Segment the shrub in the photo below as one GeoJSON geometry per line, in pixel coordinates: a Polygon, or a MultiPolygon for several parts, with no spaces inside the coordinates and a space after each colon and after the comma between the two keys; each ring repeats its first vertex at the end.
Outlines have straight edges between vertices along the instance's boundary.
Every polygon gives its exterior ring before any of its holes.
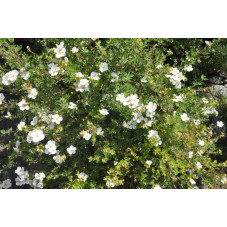
{"type": "Polygon", "coordinates": [[[224,135],[213,130],[218,128],[222,131],[223,126],[219,123],[215,125],[208,125],[210,115],[218,114],[216,110],[217,102],[211,99],[198,97],[196,90],[185,86],[186,76],[193,73],[193,68],[196,58],[189,54],[181,63],[174,61],[172,65],[164,64],[170,53],[158,47],[153,42],[165,42],[161,39],[45,39],[35,41],[42,51],[36,53],[28,47],[26,52],[20,46],[14,45],[12,39],[0,39],[0,54],[4,63],[0,68],[2,93],[14,95],[12,99],[4,98],[0,107],[3,122],[7,118],[17,120],[18,124],[13,133],[13,138],[5,148],[13,150],[1,171],[5,178],[1,186],[7,188],[13,183],[19,186],[27,184],[36,188],[179,188],[192,188],[204,185],[211,187],[215,184],[222,185],[225,180],[225,175],[219,175],[219,171],[225,167],[227,163],[219,163],[210,156],[222,153],[215,146],[216,141],[224,135]],[[17,175],[16,179],[7,180],[7,172],[11,168],[17,175]]]}

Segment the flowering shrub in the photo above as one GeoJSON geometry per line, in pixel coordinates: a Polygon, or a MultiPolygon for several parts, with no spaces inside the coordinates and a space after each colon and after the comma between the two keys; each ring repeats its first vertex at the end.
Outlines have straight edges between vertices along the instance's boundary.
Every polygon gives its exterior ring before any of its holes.
{"type": "Polygon", "coordinates": [[[14,184],[19,186],[24,185],[29,185],[34,188],[196,188],[202,185],[207,185],[212,188],[214,184],[223,185],[226,181],[225,175],[220,176],[219,172],[227,163],[218,163],[211,157],[222,152],[215,147],[216,142],[224,133],[215,134],[217,129],[223,130],[224,126],[220,120],[215,126],[209,125],[209,116],[218,114],[216,109],[217,103],[210,98],[198,96],[195,90],[184,85],[188,75],[193,73],[193,65],[197,60],[191,60],[189,55],[181,64],[164,64],[166,53],[150,43],[150,39],[110,39],[106,40],[92,39],[45,39],[37,41],[42,50],[40,54],[34,53],[28,46],[27,51],[22,51],[20,47],[13,45],[12,40],[2,39],[0,43],[0,53],[5,63],[1,66],[0,101],[1,120],[9,119],[18,121],[17,127],[13,132],[14,139],[5,147],[13,150],[1,171],[4,178],[1,184],[1,188],[9,188],[14,184]],[[11,168],[17,175],[16,179],[9,179],[6,172],[11,168]],[[7,98],[7,94],[13,94],[14,98],[7,98]],[[20,163],[27,163],[25,167],[20,163]]]}

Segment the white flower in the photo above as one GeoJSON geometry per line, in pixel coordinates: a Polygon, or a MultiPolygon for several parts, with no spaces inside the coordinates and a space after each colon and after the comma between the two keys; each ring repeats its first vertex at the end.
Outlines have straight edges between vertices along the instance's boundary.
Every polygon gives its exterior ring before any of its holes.
{"type": "Polygon", "coordinates": [[[116,82],[114,81],[118,80],[119,76],[114,72],[112,73],[111,74],[111,78],[112,76],[111,82],[116,82]]]}
{"type": "Polygon", "coordinates": [[[51,69],[49,69],[49,74],[53,77],[57,75],[60,70],[60,68],[55,65],[56,64],[52,63],[47,66],[51,69]]]}
{"type": "Polygon", "coordinates": [[[2,93],[0,93],[0,104],[2,104],[2,102],[5,98],[4,94],[2,93]]]}
{"type": "Polygon", "coordinates": [[[1,183],[3,184],[0,184],[0,188],[8,189],[9,188],[12,186],[11,180],[9,179],[5,180],[1,183]]]}
{"type": "Polygon", "coordinates": [[[5,115],[5,118],[10,118],[11,114],[10,112],[7,112],[7,115],[5,115]]]}
{"type": "Polygon", "coordinates": [[[78,178],[83,180],[85,182],[87,179],[88,175],[83,172],[81,172],[78,177],[78,178]]]}
{"type": "Polygon", "coordinates": [[[194,179],[191,179],[189,180],[192,185],[195,185],[196,183],[194,179]]]}
{"type": "Polygon", "coordinates": [[[56,154],[57,152],[55,141],[48,141],[46,145],[45,146],[45,153],[50,155],[51,154],[56,154]]]}
{"type": "Polygon", "coordinates": [[[120,101],[121,103],[124,102],[125,98],[124,94],[122,92],[121,94],[117,94],[116,101],[120,101]]]}
{"type": "Polygon", "coordinates": [[[15,70],[13,70],[5,74],[2,78],[2,83],[5,85],[9,85],[14,82],[16,81],[18,74],[19,76],[19,71],[15,70]]]}
{"type": "Polygon", "coordinates": [[[33,88],[29,90],[28,93],[28,97],[34,99],[35,99],[38,93],[37,89],[33,88]]]}
{"type": "Polygon", "coordinates": [[[79,134],[81,134],[85,140],[90,140],[91,136],[92,135],[87,132],[87,131],[83,131],[79,134]]]}
{"type": "Polygon", "coordinates": [[[153,103],[154,102],[149,102],[148,105],[145,106],[148,111],[154,112],[157,108],[157,104],[153,103]]]}
{"type": "Polygon", "coordinates": [[[67,151],[69,155],[75,154],[77,149],[77,148],[71,145],[71,146],[67,148],[67,151]]]}
{"type": "Polygon", "coordinates": [[[17,169],[15,171],[16,174],[20,176],[24,173],[24,167],[17,167],[17,169]]]}
{"type": "Polygon", "coordinates": [[[147,83],[147,77],[143,77],[141,80],[142,83],[147,83]]]}
{"type": "Polygon", "coordinates": [[[209,103],[209,100],[206,98],[202,98],[202,100],[205,104],[209,103]]]}
{"type": "Polygon", "coordinates": [[[223,127],[224,125],[225,124],[221,121],[217,121],[217,126],[219,127],[223,127]]]}
{"type": "Polygon", "coordinates": [[[80,72],[76,72],[78,73],[75,73],[77,78],[83,78],[85,76],[80,72]]]}
{"type": "Polygon", "coordinates": [[[97,129],[97,133],[96,131],[97,135],[101,135],[101,137],[104,133],[104,130],[103,132],[102,127],[98,128],[97,129]]]}
{"type": "Polygon", "coordinates": [[[148,138],[156,138],[157,141],[156,146],[163,144],[162,143],[162,142],[158,134],[158,132],[154,130],[150,130],[148,133],[148,138]]]}
{"type": "Polygon", "coordinates": [[[64,42],[62,42],[58,45],[59,44],[56,44],[57,48],[54,49],[54,51],[56,58],[60,58],[66,55],[66,49],[64,47],[64,42]]]}
{"type": "Polygon", "coordinates": [[[186,113],[182,114],[181,117],[182,121],[188,121],[189,119],[186,113]]]}
{"type": "Polygon", "coordinates": [[[76,88],[76,91],[80,91],[81,92],[85,91],[89,91],[89,80],[85,79],[82,79],[78,82],[80,83],[76,83],[76,81],[74,84],[76,88]]]}
{"type": "Polygon", "coordinates": [[[21,77],[25,80],[28,80],[30,75],[30,73],[28,71],[26,72],[21,73],[21,77]]]}
{"type": "Polygon", "coordinates": [[[73,52],[71,53],[78,53],[79,49],[75,47],[73,47],[71,51],[73,52]]]}
{"type": "Polygon", "coordinates": [[[150,166],[152,164],[152,160],[148,160],[147,159],[146,164],[150,166]]]}
{"type": "Polygon", "coordinates": [[[197,162],[196,165],[197,168],[200,169],[202,168],[202,166],[200,162],[197,162]]]}
{"type": "Polygon", "coordinates": [[[115,186],[113,182],[110,180],[109,179],[106,183],[106,186],[109,188],[113,187],[112,188],[115,186]]]}
{"type": "Polygon", "coordinates": [[[94,72],[93,71],[90,75],[89,79],[94,80],[99,80],[99,78],[98,73],[94,72]]]}
{"type": "Polygon", "coordinates": [[[76,109],[77,111],[78,108],[76,104],[72,102],[70,102],[68,108],[71,109],[76,109]]]}
{"type": "Polygon", "coordinates": [[[34,126],[38,123],[38,117],[35,116],[31,122],[31,125],[34,126]]]}
{"type": "Polygon", "coordinates": [[[138,112],[140,113],[133,113],[133,117],[134,115],[133,120],[136,121],[138,123],[139,123],[144,120],[144,118],[142,114],[143,113],[138,112]]]}
{"type": "Polygon", "coordinates": [[[38,173],[35,174],[35,179],[41,181],[43,181],[44,177],[45,179],[45,174],[42,172],[38,173]]]}
{"type": "Polygon", "coordinates": [[[22,130],[25,125],[25,122],[20,122],[17,127],[19,131],[23,131],[22,130]]]}
{"type": "Polygon", "coordinates": [[[209,47],[211,47],[212,44],[208,41],[205,41],[205,44],[209,47]]]}
{"type": "Polygon", "coordinates": [[[33,131],[30,131],[27,136],[27,142],[30,143],[32,142],[33,138],[33,131]]]}
{"type": "Polygon", "coordinates": [[[202,150],[199,150],[198,153],[201,157],[204,153],[202,150]]]}
{"type": "Polygon", "coordinates": [[[61,124],[59,123],[64,119],[62,117],[57,114],[53,115],[52,116],[52,122],[57,124],[61,124]]]}
{"type": "Polygon", "coordinates": [[[53,159],[54,159],[56,163],[62,163],[63,161],[63,160],[62,156],[58,155],[54,156],[53,155],[53,159]]]}
{"type": "Polygon", "coordinates": [[[108,115],[109,113],[107,109],[102,109],[98,111],[100,112],[100,114],[104,115],[108,115]]]}
{"type": "Polygon", "coordinates": [[[184,96],[181,94],[177,96],[175,94],[175,98],[172,100],[175,102],[183,102],[183,100],[184,96]]]}
{"type": "Polygon", "coordinates": [[[188,158],[192,158],[193,156],[193,151],[190,151],[189,154],[188,158]]]}
{"type": "Polygon", "coordinates": [[[193,121],[196,126],[199,125],[201,124],[199,123],[201,123],[199,119],[195,120],[194,118],[193,121]]]}
{"type": "Polygon", "coordinates": [[[29,108],[28,104],[25,99],[22,99],[22,101],[18,103],[18,105],[20,109],[20,110],[24,111],[25,110],[29,110],[29,108]]]}
{"type": "Polygon", "coordinates": [[[153,188],[154,189],[163,189],[158,185],[153,188]]]}
{"type": "Polygon", "coordinates": [[[186,66],[185,65],[184,70],[188,72],[193,71],[193,69],[192,65],[188,65],[190,66],[186,66]]]}
{"type": "Polygon", "coordinates": [[[35,143],[37,143],[41,141],[45,138],[45,135],[44,135],[42,130],[38,130],[36,129],[34,130],[33,130],[31,134],[32,134],[32,141],[35,143]]]}
{"type": "Polygon", "coordinates": [[[203,140],[199,140],[199,142],[198,142],[200,146],[204,146],[204,144],[205,144],[203,140]]]}
{"type": "Polygon", "coordinates": [[[102,72],[104,72],[108,70],[108,64],[106,63],[101,63],[99,66],[99,70],[102,72]]]}
{"type": "Polygon", "coordinates": [[[163,67],[161,64],[156,67],[158,69],[159,69],[163,67]]]}

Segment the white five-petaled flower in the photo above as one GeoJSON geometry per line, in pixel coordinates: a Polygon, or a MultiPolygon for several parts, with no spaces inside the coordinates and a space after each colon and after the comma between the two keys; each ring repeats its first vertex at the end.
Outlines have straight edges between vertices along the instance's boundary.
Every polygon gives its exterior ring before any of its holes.
{"type": "Polygon", "coordinates": [[[18,130],[21,131],[22,131],[23,127],[25,126],[25,122],[20,122],[17,126],[18,130]]]}
{"type": "Polygon", "coordinates": [[[38,123],[38,117],[35,116],[31,122],[31,125],[34,126],[38,123]]]}
{"type": "Polygon", "coordinates": [[[68,108],[71,109],[76,109],[77,111],[78,108],[76,104],[72,102],[70,102],[68,108]]]}
{"type": "Polygon", "coordinates": [[[3,189],[7,189],[11,187],[12,185],[11,180],[9,179],[5,180],[1,183],[3,184],[0,184],[0,189],[3,188],[3,189]]]}
{"type": "Polygon", "coordinates": [[[79,49],[75,47],[73,47],[71,51],[73,52],[71,53],[78,53],[79,49]]]}
{"type": "Polygon", "coordinates": [[[89,77],[89,79],[94,80],[99,80],[99,78],[98,73],[94,72],[92,72],[89,77]]]}
{"type": "Polygon", "coordinates": [[[76,72],[78,73],[75,73],[77,78],[83,78],[85,76],[80,72],[76,72]]]}
{"type": "Polygon", "coordinates": [[[148,105],[145,106],[148,111],[154,112],[157,108],[157,104],[152,102],[149,102],[148,105]]]}
{"type": "Polygon", "coordinates": [[[205,142],[203,140],[199,140],[199,142],[198,142],[200,146],[204,146],[205,142]]]}
{"type": "Polygon", "coordinates": [[[67,148],[67,151],[69,155],[75,154],[77,149],[77,148],[71,145],[71,146],[67,148]]]}
{"type": "Polygon", "coordinates": [[[118,94],[117,93],[116,101],[120,101],[122,104],[124,102],[125,98],[124,94],[122,93],[118,94]]]}
{"type": "Polygon", "coordinates": [[[191,179],[189,180],[192,185],[195,185],[196,183],[194,179],[191,179]]]}
{"type": "Polygon", "coordinates": [[[60,68],[53,63],[52,63],[48,65],[49,69],[49,74],[53,77],[57,75],[60,70],[60,68]]]}
{"type": "Polygon", "coordinates": [[[90,140],[91,136],[91,134],[86,131],[83,131],[79,133],[83,136],[83,138],[86,140],[90,140]]]}
{"type": "Polygon", "coordinates": [[[108,70],[108,64],[106,63],[101,63],[99,66],[99,68],[100,72],[104,72],[108,70]]]}
{"type": "Polygon", "coordinates": [[[163,189],[158,185],[157,185],[152,189],[163,189]]]}
{"type": "Polygon", "coordinates": [[[200,125],[200,120],[198,118],[197,120],[193,119],[193,121],[196,126],[199,125],[200,125]]]}
{"type": "Polygon", "coordinates": [[[188,158],[192,158],[193,156],[193,151],[190,151],[189,154],[188,158]]]}
{"type": "Polygon", "coordinates": [[[60,124],[60,122],[64,119],[62,117],[57,114],[51,116],[53,117],[51,118],[53,123],[60,124]]]}
{"type": "Polygon", "coordinates": [[[110,180],[109,179],[106,183],[106,186],[109,188],[113,187],[112,188],[115,186],[113,182],[110,180]]]}
{"type": "Polygon", "coordinates": [[[196,165],[197,169],[201,169],[202,167],[201,163],[198,161],[197,161],[196,165]]]}
{"type": "Polygon", "coordinates": [[[158,69],[159,69],[163,67],[161,64],[156,67],[158,69]]]}
{"type": "Polygon", "coordinates": [[[81,172],[78,177],[79,179],[84,181],[85,183],[86,179],[87,181],[88,175],[83,172],[81,172]]]}
{"type": "Polygon", "coordinates": [[[147,160],[146,163],[149,167],[152,163],[152,160],[147,160]]]}
{"type": "Polygon", "coordinates": [[[35,179],[40,180],[38,181],[43,181],[44,177],[45,179],[45,174],[42,172],[38,173],[35,174],[35,179]]]}
{"type": "Polygon", "coordinates": [[[111,78],[112,76],[111,82],[116,82],[114,81],[118,80],[119,76],[114,72],[112,73],[111,74],[111,78]]]}
{"type": "Polygon", "coordinates": [[[55,142],[56,141],[48,141],[46,145],[45,146],[45,153],[50,155],[51,154],[56,154],[57,152],[57,148],[55,142]]]}
{"type": "Polygon", "coordinates": [[[184,70],[188,72],[193,71],[193,69],[192,65],[188,65],[190,66],[186,66],[185,65],[184,70]]]}
{"type": "Polygon", "coordinates": [[[24,167],[17,167],[17,169],[15,171],[16,174],[20,176],[24,173],[24,167]]]}
{"type": "Polygon", "coordinates": [[[206,98],[202,98],[202,100],[205,104],[209,103],[209,100],[206,98]]]}
{"type": "Polygon", "coordinates": [[[96,129],[98,130],[96,131],[97,135],[101,135],[101,137],[104,133],[104,130],[103,132],[102,127],[96,129]]]}
{"type": "Polygon", "coordinates": [[[104,115],[104,116],[109,114],[108,110],[106,109],[102,109],[98,112],[100,112],[100,114],[104,115]]]}
{"type": "Polygon", "coordinates": [[[38,130],[36,129],[34,130],[33,130],[31,134],[32,136],[32,141],[35,143],[37,143],[41,141],[45,138],[45,135],[44,135],[42,130],[38,130]]]}
{"type": "Polygon", "coordinates": [[[2,93],[0,93],[0,104],[2,104],[2,102],[5,98],[4,94],[2,93]]]}
{"type": "Polygon", "coordinates": [[[29,110],[29,108],[28,104],[25,99],[22,99],[22,101],[18,103],[18,105],[20,109],[20,110],[24,111],[25,110],[29,110]]]}
{"type": "Polygon", "coordinates": [[[34,99],[35,99],[38,93],[37,89],[33,88],[29,90],[28,91],[28,97],[34,99]]]}
{"type": "Polygon", "coordinates": [[[181,94],[177,95],[179,96],[175,95],[175,98],[172,100],[175,102],[183,102],[183,100],[184,96],[181,94]]]}
{"type": "Polygon", "coordinates": [[[28,80],[29,78],[30,74],[27,70],[26,72],[21,73],[21,77],[25,80],[28,80]]]}
{"type": "Polygon", "coordinates": [[[63,161],[63,160],[62,156],[58,155],[54,155],[56,156],[53,156],[53,158],[57,164],[60,163],[64,162],[63,161]]]}
{"type": "Polygon", "coordinates": [[[186,113],[182,114],[181,117],[182,121],[188,121],[189,119],[189,118],[186,113]]]}
{"type": "Polygon", "coordinates": [[[56,44],[57,48],[54,49],[54,51],[56,58],[60,58],[66,55],[66,49],[64,47],[64,42],[62,42],[58,45],[59,44],[56,44]]]}
{"type": "Polygon", "coordinates": [[[224,125],[225,124],[221,121],[217,121],[217,126],[219,127],[223,127],[224,125]]]}
{"type": "Polygon", "coordinates": [[[147,77],[143,77],[141,80],[142,83],[147,83],[147,77]]]}

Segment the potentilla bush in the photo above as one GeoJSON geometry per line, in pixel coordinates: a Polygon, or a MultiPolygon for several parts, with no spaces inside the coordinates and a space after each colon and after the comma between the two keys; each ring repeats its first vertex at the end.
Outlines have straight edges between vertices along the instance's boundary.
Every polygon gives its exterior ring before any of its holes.
{"type": "Polygon", "coordinates": [[[8,158],[8,162],[1,167],[1,173],[4,178],[1,183],[1,188],[9,188],[13,185],[21,186],[29,185],[33,188],[196,188],[205,185],[211,188],[215,185],[222,185],[226,183],[225,175],[219,175],[227,163],[217,163],[213,157],[222,152],[216,148],[215,143],[223,135],[222,131],[224,126],[220,120],[214,125],[209,125],[209,116],[218,114],[216,109],[217,103],[208,97],[198,96],[196,90],[185,86],[188,73],[193,73],[193,61],[189,60],[182,66],[164,64],[166,57],[156,45],[152,45],[149,39],[48,39],[36,40],[41,50],[37,55],[29,46],[25,52],[18,46],[14,45],[12,39],[2,39],[0,51],[2,58],[0,87],[1,91],[0,98],[1,121],[8,119],[18,122],[13,133],[13,138],[5,148],[12,151],[8,158]],[[7,174],[9,170],[13,170],[16,175],[16,179],[10,179],[7,174]]]}

